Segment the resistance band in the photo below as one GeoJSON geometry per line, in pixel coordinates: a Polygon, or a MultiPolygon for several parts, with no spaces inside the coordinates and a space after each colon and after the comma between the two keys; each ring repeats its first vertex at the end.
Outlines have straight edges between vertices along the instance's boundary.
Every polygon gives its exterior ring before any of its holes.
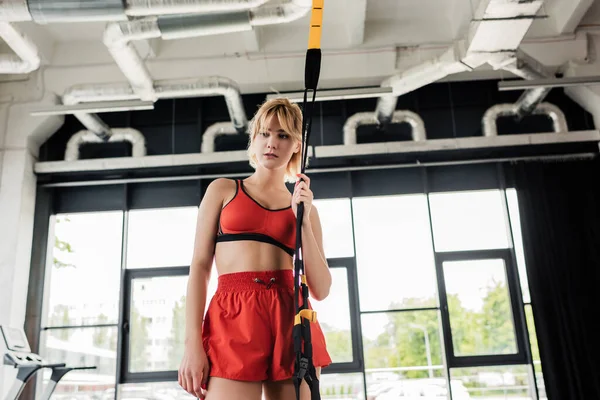
{"type": "MultiPolygon", "coordinates": [[[[304,203],[299,203],[297,209],[296,238],[295,261],[295,318],[293,332],[294,350],[296,355],[294,376],[293,380],[296,392],[296,399],[300,400],[300,385],[305,379],[311,391],[311,400],[320,400],[319,382],[313,362],[313,352],[311,339],[310,322],[316,322],[316,312],[308,308],[308,302],[309,292],[305,275],[303,259],[301,252],[302,242],[301,237],[302,233],[301,229],[304,213],[304,203]],[[300,296],[302,296],[302,304],[300,304],[300,296]]],[[[321,39],[323,10],[324,0],[313,0],[310,23],[309,38],[305,64],[305,86],[302,111],[303,116],[302,127],[302,149],[301,172],[305,173],[308,151],[308,146],[312,123],[312,116],[319,77],[320,73],[321,57],[320,43],[321,39]],[[312,90],[312,100],[309,107],[307,100],[308,90],[312,90]]]]}

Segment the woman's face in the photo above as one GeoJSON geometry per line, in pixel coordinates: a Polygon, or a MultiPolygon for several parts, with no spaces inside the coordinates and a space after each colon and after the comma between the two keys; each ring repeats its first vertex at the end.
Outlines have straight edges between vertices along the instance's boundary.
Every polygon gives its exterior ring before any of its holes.
{"type": "Polygon", "coordinates": [[[273,169],[286,168],[293,154],[299,151],[300,145],[293,137],[282,128],[277,117],[273,116],[266,126],[256,134],[252,144],[252,148],[258,164],[263,167],[269,169],[273,169]]]}

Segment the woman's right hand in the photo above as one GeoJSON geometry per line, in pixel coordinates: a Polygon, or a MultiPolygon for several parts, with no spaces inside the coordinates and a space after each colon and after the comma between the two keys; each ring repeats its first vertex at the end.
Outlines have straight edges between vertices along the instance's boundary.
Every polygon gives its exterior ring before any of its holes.
{"type": "Polygon", "coordinates": [[[209,375],[209,364],[207,356],[203,347],[200,345],[198,346],[186,346],[183,359],[178,372],[178,381],[180,386],[188,393],[200,399],[204,399],[205,395],[205,390],[209,375]]]}

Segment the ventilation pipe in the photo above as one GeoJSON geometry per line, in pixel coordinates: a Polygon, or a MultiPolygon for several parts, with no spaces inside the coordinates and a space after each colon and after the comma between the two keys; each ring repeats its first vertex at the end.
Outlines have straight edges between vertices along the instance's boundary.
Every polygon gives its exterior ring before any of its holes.
{"type": "MultiPolygon", "coordinates": [[[[497,118],[505,116],[516,116],[519,111],[520,106],[517,104],[499,104],[493,106],[486,111],[483,118],[483,133],[485,137],[494,137],[498,136],[497,127],[497,118]]],[[[550,103],[538,103],[531,113],[533,115],[547,115],[552,121],[554,133],[565,133],[569,131],[564,113],[556,106],[550,103]]]]}
{"type": "Polygon", "coordinates": [[[393,93],[380,98],[375,112],[380,123],[385,124],[390,120],[397,103],[397,97],[456,73],[472,70],[487,63],[494,65],[502,64],[504,60],[513,57],[519,46],[534,20],[544,0],[481,0],[463,40],[453,43],[443,54],[415,67],[402,72],[383,81],[382,86],[392,87],[393,93]]]}
{"type": "Polygon", "coordinates": [[[11,24],[7,22],[0,22],[0,36],[6,43],[17,55],[5,54],[0,55],[0,73],[5,74],[24,74],[29,73],[38,69],[41,62],[41,58],[37,47],[30,39],[20,32],[11,24]]]}
{"type": "MultiPolygon", "coordinates": [[[[184,81],[170,81],[158,82],[155,89],[157,99],[216,96],[220,95],[224,96],[233,126],[236,131],[242,133],[247,129],[248,122],[239,89],[235,83],[227,78],[216,76],[212,76],[201,79],[184,81]]],[[[139,98],[129,85],[117,84],[109,85],[79,85],[71,87],[63,96],[63,103],[69,105],[90,102],[115,101],[135,100],[139,98]]],[[[108,137],[111,133],[110,128],[95,114],[76,113],[75,115],[87,129],[102,137],[108,137]]]]}
{"type": "Polygon", "coordinates": [[[234,12],[217,15],[190,15],[160,16],[156,18],[148,18],[124,22],[115,22],[108,24],[104,34],[104,43],[134,90],[142,100],[152,101],[156,100],[156,95],[152,77],[140,56],[131,44],[131,41],[158,38],[169,40],[246,31],[252,30],[254,26],[267,25],[289,22],[303,17],[311,9],[310,1],[304,0],[292,0],[287,3],[278,5],[265,6],[249,12],[234,12]]]}
{"type": "MultiPolygon", "coordinates": [[[[368,125],[381,125],[376,114],[372,112],[360,112],[362,113],[357,113],[348,118],[343,128],[345,145],[352,145],[357,143],[357,130],[359,126],[368,125]]],[[[422,141],[426,140],[426,133],[424,123],[420,116],[413,112],[406,110],[397,110],[392,113],[392,117],[390,121],[393,124],[406,123],[410,124],[412,131],[412,141],[422,141]]]]}
{"type": "Polygon", "coordinates": [[[233,135],[238,133],[238,132],[231,123],[225,122],[219,122],[212,125],[206,129],[202,136],[201,153],[214,153],[215,141],[218,136],[225,135],[233,135]]]}
{"type": "Polygon", "coordinates": [[[53,23],[100,21],[126,21],[131,17],[138,17],[173,14],[192,14],[221,13],[248,10],[264,5],[269,0],[124,0],[105,0],[101,1],[95,0],[5,0],[0,3],[0,21],[18,22],[25,21],[33,21],[40,24],[53,23]]]}
{"type": "Polygon", "coordinates": [[[87,143],[120,142],[129,142],[132,146],[132,157],[142,157],[146,155],[145,139],[142,133],[137,130],[130,128],[114,128],[108,140],[101,139],[94,131],[82,130],[73,135],[68,141],[65,153],[65,161],[74,161],[79,159],[79,149],[82,144],[87,143]]]}
{"type": "MultiPolygon", "coordinates": [[[[88,113],[74,113],[74,115],[82,124],[88,130],[98,136],[98,138],[104,141],[108,141],[113,133],[111,129],[97,114],[89,114],[88,113]]],[[[85,102],[93,102],[99,94],[97,87],[90,85],[78,85],[67,91],[62,97],[62,103],[65,105],[74,105],[85,102]]],[[[134,100],[136,97],[130,88],[122,85],[107,85],[103,87],[102,92],[105,101],[114,100],[134,100]]]]}
{"type": "MultiPolygon", "coordinates": [[[[536,110],[537,105],[541,103],[552,89],[544,87],[540,88],[529,89],[524,92],[515,104],[515,111],[514,116],[519,120],[525,116],[530,114],[536,110]]],[[[512,63],[508,66],[504,67],[504,69],[526,80],[530,80],[548,78],[550,74],[546,72],[540,72],[531,65],[520,58],[514,63],[512,63]]]]}

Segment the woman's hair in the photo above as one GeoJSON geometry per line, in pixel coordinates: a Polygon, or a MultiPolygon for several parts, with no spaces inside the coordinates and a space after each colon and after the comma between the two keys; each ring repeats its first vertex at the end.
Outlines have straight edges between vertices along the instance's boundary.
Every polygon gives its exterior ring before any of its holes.
{"type": "MultiPolygon", "coordinates": [[[[255,169],[257,165],[257,160],[251,149],[253,141],[257,134],[266,129],[271,119],[276,116],[281,126],[294,142],[299,142],[302,147],[302,113],[300,107],[296,104],[291,102],[286,98],[275,98],[264,102],[256,113],[254,117],[249,124],[249,137],[248,154],[250,161],[250,165],[255,169]]],[[[286,167],[285,176],[286,181],[293,182],[297,179],[297,174],[300,173],[302,149],[293,154],[286,167]]]]}

